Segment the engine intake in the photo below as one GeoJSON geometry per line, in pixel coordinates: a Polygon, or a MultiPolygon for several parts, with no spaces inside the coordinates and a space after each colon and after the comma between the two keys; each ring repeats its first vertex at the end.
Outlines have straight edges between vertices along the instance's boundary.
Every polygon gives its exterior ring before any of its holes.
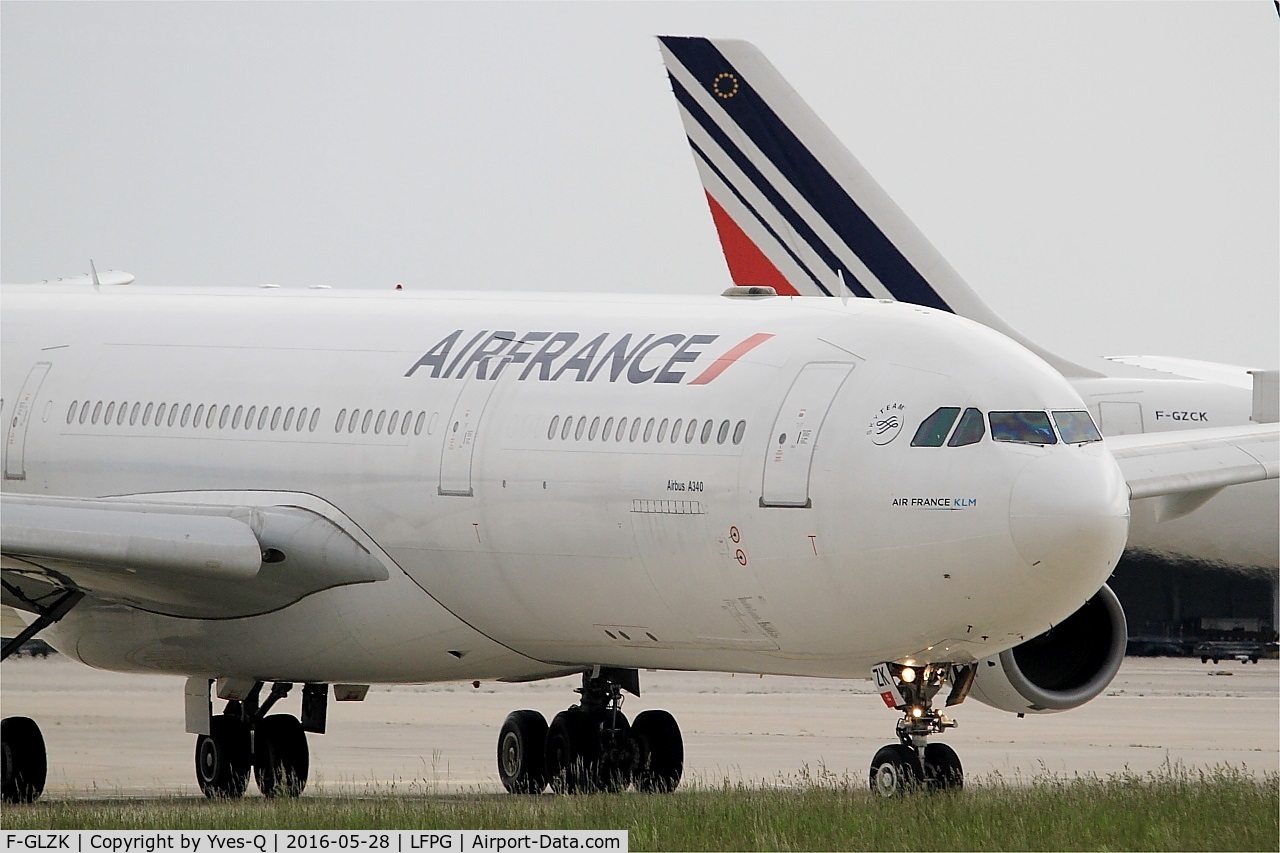
{"type": "Polygon", "coordinates": [[[1108,686],[1118,671],[1126,650],[1127,626],[1122,606],[1114,593],[1105,584],[1092,598],[1063,622],[1047,632],[993,657],[981,661],[969,696],[989,706],[1013,713],[1048,713],[1072,709],[1092,700],[1108,686]]]}

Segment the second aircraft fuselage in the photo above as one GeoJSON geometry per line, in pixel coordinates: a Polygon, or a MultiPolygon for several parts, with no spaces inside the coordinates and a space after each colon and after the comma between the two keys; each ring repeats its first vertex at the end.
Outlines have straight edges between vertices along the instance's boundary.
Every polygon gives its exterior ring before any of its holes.
{"type": "Polygon", "coordinates": [[[528,678],[591,664],[861,677],[877,661],[982,659],[1040,633],[1076,610],[1105,580],[1125,544],[1129,501],[1119,470],[1101,441],[994,440],[992,414],[1030,425],[1086,407],[1070,384],[1036,357],[989,329],[939,312],[870,300],[763,299],[304,292],[89,291],[36,287],[5,291],[2,389],[9,432],[4,489],[10,493],[219,505],[303,507],[336,523],[387,568],[387,580],[327,588],[267,612],[131,600],[126,578],[113,601],[87,600],[47,634],[54,645],[97,667],[292,681],[406,682],[479,677],[528,678]],[[19,436],[10,422],[21,393],[30,413],[19,436]],[[966,416],[982,423],[978,440],[957,441],[966,416]]]}

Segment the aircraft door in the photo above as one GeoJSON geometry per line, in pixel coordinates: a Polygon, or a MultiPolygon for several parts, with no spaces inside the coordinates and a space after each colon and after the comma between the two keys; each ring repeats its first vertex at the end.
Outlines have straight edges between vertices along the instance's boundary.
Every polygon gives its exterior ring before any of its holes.
{"type": "Polygon", "coordinates": [[[39,362],[33,367],[25,381],[13,408],[13,413],[9,422],[5,451],[4,478],[10,480],[25,480],[25,442],[29,420],[39,390],[51,366],[51,362],[39,362]]]}
{"type": "Polygon", "coordinates": [[[455,403],[450,419],[446,424],[441,454],[438,493],[443,496],[473,496],[472,464],[482,416],[497,383],[494,379],[482,380],[472,376],[466,381],[455,403]]]}
{"type": "Polygon", "coordinates": [[[1140,403],[1127,401],[1119,402],[1099,402],[1100,431],[1106,436],[1113,436],[1131,434],[1139,434],[1143,432],[1143,423],[1140,403]]]}
{"type": "Polygon", "coordinates": [[[805,507],[810,506],[809,493],[810,469],[818,435],[834,397],[854,367],[851,363],[809,363],[799,373],[788,392],[777,417],[769,441],[763,475],[762,506],[805,507]]]}

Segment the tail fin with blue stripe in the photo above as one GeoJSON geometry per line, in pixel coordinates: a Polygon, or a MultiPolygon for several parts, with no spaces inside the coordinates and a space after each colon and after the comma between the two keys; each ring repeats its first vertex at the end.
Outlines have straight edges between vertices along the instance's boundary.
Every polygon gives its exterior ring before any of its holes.
{"type": "Polygon", "coordinates": [[[962,315],[1002,332],[1036,352],[1065,375],[1076,377],[1101,375],[1047,352],[1021,336],[989,309],[755,46],[743,41],[665,36],[659,37],[664,61],[730,272],[736,285],[772,285],[780,294],[872,297],[898,300],[962,315]]]}

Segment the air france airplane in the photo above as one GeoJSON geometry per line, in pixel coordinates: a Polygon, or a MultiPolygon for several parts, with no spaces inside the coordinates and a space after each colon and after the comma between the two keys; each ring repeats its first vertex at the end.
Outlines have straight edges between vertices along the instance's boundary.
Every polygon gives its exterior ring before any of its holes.
{"type": "MultiPolygon", "coordinates": [[[[38,631],[64,654],[103,670],[182,674],[198,784],[209,797],[241,797],[251,775],[266,796],[298,796],[309,775],[308,733],[325,732],[328,701],[363,700],[371,684],[490,679],[521,682],[580,673],[577,701],[549,721],[533,710],[512,711],[498,732],[498,775],[509,792],[675,789],[682,775],[685,748],[677,720],[660,709],[625,717],[621,692],[639,694],[641,668],[875,679],[882,701],[897,714],[896,741],[874,754],[867,779],[878,793],[961,787],[963,768],[953,748],[933,739],[956,724],[943,710],[969,697],[1016,714],[1069,710],[1100,694],[1117,671],[1125,648],[1124,614],[1105,582],[1126,543],[1131,499],[1156,497],[1175,506],[1207,491],[1277,476],[1280,434],[1273,425],[1103,440],[1079,393],[1059,372],[1010,338],[950,312],[881,299],[786,299],[767,286],[696,297],[149,288],[104,283],[93,278],[0,290],[0,393],[3,416],[3,600],[31,621],[4,653],[38,631]]],[[[29,802],[42,792],[48,762],[37,722],[18,715],[3,720],[4,799],[29,802]]]]}
{"type": "MultiPolygon", "coordinates": [[[[731,276],[736,285],[770,285],[780,294],[889,298],[962,315],[1002,332],[1045,359],[1073,383],[1105,436],[1276,421],[1278,373],[1172,358],[1142,356],[1092,360],[1093,366],[1077,364],[1035,345],[998,317],[959,275],[755,46],[741,41],[692,37],[661,37],[662,54],[731,276]]],[[[1134,504],[1129,547],[1163,557],[1274,570],[1280,567],[1280,490],[1270,483],[1201,496],[1202,510],[1183,502],[1175,514],[1166,502],[1142,501],[1134,504]]]]}

